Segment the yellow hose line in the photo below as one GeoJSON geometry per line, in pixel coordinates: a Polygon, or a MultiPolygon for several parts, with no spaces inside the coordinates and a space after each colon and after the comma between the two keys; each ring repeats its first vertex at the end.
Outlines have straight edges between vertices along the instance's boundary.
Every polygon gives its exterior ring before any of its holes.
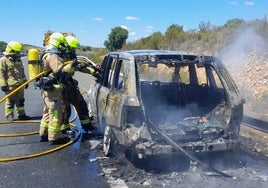
{"type": "MultiPolygon", "coordinates": [[[[77,129],[78,133],[76,137],[74,139],[67,143],[59,146],[52,149],[41,152],[28,155],[14,157],[8,158],[0,158],[0,162],[6,162],[20,160],[32,158],[37,157],[51,153],[57,151],[70,145],[74,143],[78,140],[81,135],[81,131],[77,129]]],[[[0,103],[1,103],[6,99],[11,96],[31,82],[42,76],[50,71],[51,70],[47,70],[40,73],[31,79],[27,81],[12,91],[7,95],[0,99],[0,103]]],[[[38,132],[40,131],[36,131],[34,132],[23,133],[17,134],[0,134],[0,137],[23,136],[26,136],[36,134],[40,133],[38,132]]],[[[30,120],[20,121],[16,120],[14,121],[6,121],[0,122],[0,126],[1,124],[20,123],[37,123],[41,121],[39,120],[30,120]]],[[[77,112],[74,107],[73,109],[75,110],[75,114],[74,118],[73,118],[69,121],[72,122],[77,118],[77,112]]],[[[83,59],[84,60],[79,59],[78,61],[81,63],[81,62],[85,62],[90,65],[92,65],[90,63],[83,59]]],[[[68,61],[63,64],[66,64],[70,63],[73,61],[68,61]]],[[[70,124],[70,125],[75,126],[75,124],[71,123],[70,124]]]]}
{"type": "MultiPolygon", "coordinates": [[[[36,134],[40,133],[38,132],[40,131],[36,131],[32,132],[20,133],[4,134],[0,134],[0,137],[15,137],[24,136],[28,136],[36,134]]],[[[40,123],[40,120],[17,120],[13,121],[6,121],[0,122],[0,125],[6,124],[21,123],[40,123]]],[[[73,105],[72,106],[74,112],[74,116],[69,122],[71,123],[75,121],[75,120],[78,116],[77,112],[73,105]]],[[[72,125],[74,124],[69,124],[72,125]]]]}
{"type": "MultiPolygon", "coordinates": [[[[57,151],[66,147],[74,143],[78,140],[81,135],[81,131],[77,129],[78,133],[76,137],[72,140],[67,143],[54,148],[49,150],[46,150],[42,152],[32,154],[21,156],[6,158],[0,158],[0,162],[6,162],[20,160],[32,158],[37,157],[51,153],[57,151]]],[[[73,126],[75,126],[74,124],[73,126]]]]}
{"type": "Polygon", "coordinates": [[[50,71],[51,70],[46,70],[48,71],[44,71],[40,73],[34,77],[32,79],[28,80],[24,83],[12,91],[8,94],[4,96],[4,97],[0,99],[0,103],[1,103],[6,99],[11,96],[19,90],[21,89],[34,80],[42,76],[50,71]]]}
{"type": "MultiPolygon", "coordinates": [[[[0,137],[14,137],[23,136],[27,136],[31,135],[38,134],[38,131],[34,131],[34,132],[21,133],[5,134],[0,134],[0,137]]],[[[12,121],[6,121],[0,122],[0,125],[8,124],[23,123],[38,123],[41,121],[39,120],[23,120],[25,121],[19,120],[16,120],[12,121]]]]}
{"type": "MultiPolygon", "coordinates": [[[[12,91],[11,92],[0,99],[0,103],[1,103],[7,99],[9,97],[16,93],[16,92],[24,87],[31,82],[44,75],[45,74],[47,74],[50,70],[51,72],[50,68],[49,70],[46,70],[33,77],[32,79],[28,80],[18,87],[12,91]]],[[[80,56],[79,57],[83,59],[78,59],[79,64],[80,63],[84,63],[83,62],[89,65],[92,65],[92,63],[87,61],[90,61],[86,59],[88,58],[80,56]]],[[[73,62],[71,61],[68,61],[64,62],[64,66],[65,65],[73,62]]]]}
{"type": "Polygon", "coordinates": [[[40,131],[36,131],[32,132],[22,133],[6,134],[0,134],[0,137],[13,137],[24,136],[28,136],[36,134],[40,133],[38,132],[40,131]]]}
{"type": "MultiPolygon", "coordinates": [[[[74,139],[67,143],[59,146],[52,149],[41,152],[28,155],[14,157],[8,158],[0,158],[0,162],[7,162],[11,161],[27,159],[41,156],[47,154],[57,151],[74,143],[78,140],[81,135],[81,131],[77,129],[76,129],[78,133],[76,137],[74,139]]],[[[40,132],[38,131],[34,132],[25,133],[15,134],[0,134],[0,137],[20,136],[26,136],[30,135],[37,134],[40,132]]],[[[74,119],[73,117],[70,121],[70,125],[75,127],[76,125],[73,123],[72,122],[78,117],[77,112],[73,106],[72,107],[75,112],[74,119]]],[[[26,121],[7,121],[8,123],[23,122],[23,123],[27,122],[33,123],[40,122],[40,120],[38,121],[25,120],[26,121]]],[[[2,121],[1,123],[3,123],[2,121]]]]}
{"type": "MultiPolygon", "coordinates": [[[[18,87],[12,91],[8,94],[4,96],[4,97],[0,99],[0,103],[1,103],[6,99],[16,93],[16,92],[24,87],[31,82],[42,76],[46,74],[50,71],[51,71],[50,69],[48,70],[46,70],[33,77],[32,79],[28,80],[18,87]]],[[[71,63],[73,61],[67,61],[63,63],[65,64],[64,65],[71,63]]]]}
{"type": "Polygon", "coordinates": [[[15,120],[11,121],[4,121],[0,122],[0,125],[4,124],[8,124],[21,123],[38,123],[41,121],[39,120],[15,120]]]}

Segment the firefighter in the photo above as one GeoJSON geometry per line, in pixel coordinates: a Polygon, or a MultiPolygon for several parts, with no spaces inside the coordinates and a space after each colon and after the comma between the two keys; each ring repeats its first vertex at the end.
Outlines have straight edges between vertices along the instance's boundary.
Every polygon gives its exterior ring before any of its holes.
{"type": "Polygon", "coordinates": [[[66,41],[64,35],[56,32],[51,34],[48,44],[45,48],[45,52],[42,56],[42,61],[44,70],[51,70],[48,74],[40,78],[39,83],[41,90],[42,97],[44,101],[44,105],[43,114],[40,125],[40,132],[39,130],[40,138],[40,142],[45,142],[49,141],[51,145],[63,144],[68,142],[71,139],[67,136],[62,136],[60,129],[63,119],[63,111],[62,92],[64,86],[62,82],[62,78],[64,74],[68,73],[69,69],[72,69],[73,63],[69,64],[69,68],[65,68],[64,60],[61,55],[64,50],[66,41]]]}
{"type": "MultiPolygon", "coordinates": [[[[79,71],[85,73],[90,74],[96,77],[99,73],[100,70],[96,67],[90,67],[86,65],[81,63],[82,64],[75,63],[74,69],[69,72],[72,74],[65,75],[64,78],[64,86],[65,84],[63,95],[64,103],[66,112],[64,118],[64,122],[61,128],[63,133],[73,134],[73,132],[70,128],[68,122],[70,114],[71,109],[70,108],[70,104],[72,104],[75,108],[77,112],[80,119],[82,129],[86,132],[90,131],[93,132],[95,128],[91,125],[91,121],[89,116],[89,112],[87,106],[87,104],[79,90],[78,85],[78,81],[73,78],[74,73],[75,71],[79,71]]],[[[66,60],[70,60],[77,61],[76,58],[76,54],[75,50],[80,47],[80,45],[79,41],[76,37],[69,35],[70,36],[66,36],[66,40],[67,44],[66,49],[64,56],[66,60]]]]}
{"type": "MultiPolygon", "coordinates": [[[[27,81],[24,70],[24,67],[22,62],[20,58],[20,54],[21,54],[23,48],[21,43],[14,41],[12,41],[7,44],[5,51],[3,52],[4,56],[0,58],[0,82],[1,90],[7,94],[18,87],[22,84],[27,81]]],[[[15,109],[19,120],[28,120],[31,118],[25,114],[24,104],[25,100],[24,96],[24,88],[28,89],[28,85],[26,85],[23,89],[21,89],[16,92],[8,98],[7,99],[5,103],[5,116],[7,120],[13,120],[14,118],[14,111],[15,109]]]]}

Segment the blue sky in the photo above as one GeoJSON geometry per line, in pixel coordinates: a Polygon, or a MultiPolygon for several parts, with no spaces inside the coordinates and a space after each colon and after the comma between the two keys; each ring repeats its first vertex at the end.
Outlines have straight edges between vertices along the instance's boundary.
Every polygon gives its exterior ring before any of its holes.
{"type": "Polygon", "coordinates": [[[152,34],[154,32],[160,32],[164,33],[171,24],[177,24],[183,26],[185,31],[192,29],[198,29],[198,25],[202,22],[209,22],[213,25],[220,26],[224,24],[231,19],[240,18],[246,21],[257,19],[263,19],[268,12],[268,0],[172,0],[78,0],[3,0],[1,4],[0,16],[1,20],[0,37],[0,41],[8,42],[13,40],[42,47],[43,36],[45,31],[50,30],[61,32],[73,32],[77,37],[82,45],[86,45],[94,47],[103,47],[103,42],[107,39],[112,28],[119,26],[126,28],[129,32],[129,36],[128,41],[133,41],[152,34]]]}

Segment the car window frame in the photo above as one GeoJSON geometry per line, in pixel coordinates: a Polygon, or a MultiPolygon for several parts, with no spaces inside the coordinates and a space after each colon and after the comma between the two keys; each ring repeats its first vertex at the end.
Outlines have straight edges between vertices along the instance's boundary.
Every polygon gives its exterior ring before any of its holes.
{"type": "Polygon", "coordinates": [[[124,69],[123,71],[125,61],[123,59],[119,59],[116,63],[116,65],[114,74],[113,87],[114,85],[113,90],[118,90],[123,91],[123,87],[124,77],[125,73],[124,75],[124,69]]]}
{"type": "Polygon", "coordinates": [[[111,67],[118,59],[118,55],[112,54],[108,54],[110,55],[107,55],[106,61],[103,62],[104,65],[102,66],[104,69],[104,71],[103,76],[101,81],[101,85],[105,87],[110,88],[113,86],[109,85],[111,83],[110,80],[112,76],[111,77],[111,73],[114,73],[111,70],[112,67],[111,67]]]}

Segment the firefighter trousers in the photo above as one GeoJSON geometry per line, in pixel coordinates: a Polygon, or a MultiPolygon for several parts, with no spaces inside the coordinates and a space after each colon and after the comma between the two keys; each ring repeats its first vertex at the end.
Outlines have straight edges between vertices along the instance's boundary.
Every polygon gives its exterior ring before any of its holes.
{"type": "MultiPolygon", "coordinates": [[[[16,109],[16,114],[19,116],[23,116],[25,115],[24,102],[25,102],[24,95],[24,88],[23,88],[14,93],[15,94],[6,99],[5,104],[5,116],[6,118],[11,117],[13,120],[14,116],[14,112],[16,109]]],[[[17,88],[19,85],[17,86],[9,86],[9,91],[11,91],[17,88]]]]}
{"type": "Polygon", "coordinates": [[[88,127],[88,129],[91,125],[90,123],[89,113],[88,109],[87,104],[79,90],[76,84],[72,83],[68,83],[70,84],[65,84],[65,86],[63,92],[63,98],[65,109],[66,112],[64,116],[64,125],[66,128],[66,122],[68,122],[70,115],[71,110],[70,109],[70,104],[72,104],[75,108],[78,114],[81,124],[82,128],[88,127]]]}
{"type": "Polygon", "coordinates": [[[50,141],[58,139],[61,137],[60,128],[61,125],[63,121],[63,111],[62,92],[62,88],[59,88],[55,89],[51,90],[53,91],[48,91],[42,90],[41,92],[44,103],[43,114],[40,125],[39,135],[42,137],[48,137],[49,142],[50,141]]]}

